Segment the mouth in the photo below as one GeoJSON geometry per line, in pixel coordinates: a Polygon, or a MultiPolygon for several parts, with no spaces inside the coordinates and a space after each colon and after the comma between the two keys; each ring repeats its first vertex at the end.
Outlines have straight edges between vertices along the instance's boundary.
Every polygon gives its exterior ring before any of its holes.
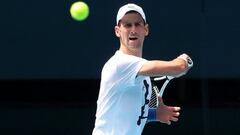
{"type": "Polygon", "coordinates": [[[133,39],[133,41],[139,39],[136,37],[129,37],[129,41],[130,39],[132,41],[133,39]]]}

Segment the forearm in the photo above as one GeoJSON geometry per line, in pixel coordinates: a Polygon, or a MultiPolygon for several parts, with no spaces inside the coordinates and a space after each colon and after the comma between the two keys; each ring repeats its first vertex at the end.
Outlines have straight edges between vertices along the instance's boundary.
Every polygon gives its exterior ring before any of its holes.
{"type": "Polygon", "coordinates": [[[141,69],[140,68],[139,74],[149,76],[178,76],[176,75],[180,74],[186,70],[186,62],[183,60],[178,58],[171,61],[166,61],[154,60],[146,62],[141,69]]]}
{"type": "Polygon", "coordinates": [[[184,75],[193,65],[193,63],[190,57],[186,54],[183,54],[170,61],[155,60],[149,61],[146,62],[139,71],[138,73],[139,75],[152,76],[152,77],[157,76],[169,76],[178,77],[184,75]]]}

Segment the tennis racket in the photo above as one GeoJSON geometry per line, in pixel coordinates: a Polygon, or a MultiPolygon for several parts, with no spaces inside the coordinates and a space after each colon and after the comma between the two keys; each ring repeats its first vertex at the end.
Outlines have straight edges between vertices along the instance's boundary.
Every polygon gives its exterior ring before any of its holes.
{"type": "MultiPolygon", "coordinates": [[[[152,84],[152,93],[151,98],[149,103],[149,107],[152,108],[157,108],[159,105],[158,97],[162,97],[165,89],[166,89],[166,87],[170,81],[171,80],[175,77],[169,76],[163,76],[161,77],[154,78],[151,80],[152,84]],[[158,88],[156,84],[154,83],[157,81],[164,81],[164,82],[160,90],[158,88]]],[[[193,62],[189,56],[187,59],[187,62],[189,69],[193,66],[193,62]]]]}

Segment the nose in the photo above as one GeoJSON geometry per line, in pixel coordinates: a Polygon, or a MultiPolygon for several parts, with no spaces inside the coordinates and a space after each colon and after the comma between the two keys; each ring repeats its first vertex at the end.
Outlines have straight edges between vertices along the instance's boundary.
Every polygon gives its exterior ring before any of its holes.
{"type": "Polygon", "coordinates": [[[131,34],[136,34],[137,32],[136,33],[137,29],[135,25],[132,25],[131,30],[131,34]]]}

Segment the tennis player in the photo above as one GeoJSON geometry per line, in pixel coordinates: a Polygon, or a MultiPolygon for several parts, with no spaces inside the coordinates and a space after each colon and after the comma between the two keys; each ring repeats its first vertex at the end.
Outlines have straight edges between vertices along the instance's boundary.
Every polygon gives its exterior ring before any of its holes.
{"type": "Polygon", "coordinates": [[[164,75],[179,77],[185,74],[188,70],[187,61],[188,55],[184,54],[170,61],[154,60],[147,60],[142,57],[142,52],[144,40],[149,33],[149,29],[143,9],[135,4],[131,3],[123,6],[118,11],[116,19],[115,33],[120,42],[120,47],[110,59],[105,64],[102,70],[99,95],[97,103],[95,126],[92,133],[94,135],[141,135],[142,132],[145,125],[148,121],[159,121],[167,124],[171,124],[171,121],[178,121],[180,107],[166,106],[160,97],[160,106],[154,111],[149,111],[149,107],[148,105],[152,89],[150,78],[152,76],[166,76],[164,75]]]}

